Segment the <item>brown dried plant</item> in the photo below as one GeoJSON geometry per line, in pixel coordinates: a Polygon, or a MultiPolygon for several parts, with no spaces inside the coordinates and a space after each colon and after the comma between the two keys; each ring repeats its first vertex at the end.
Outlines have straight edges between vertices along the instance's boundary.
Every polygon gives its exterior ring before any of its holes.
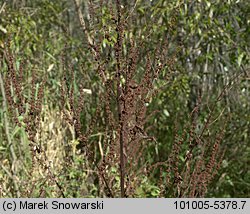
{"type": "MultiPolygon", "coordinates": [[[[116,0],[115,5],[115,13],[112,4],[108,6],[111,16],[115,23],[116,39],[115,45],[109,47],[109,55],[113,55],[115,60],[112,74],[108,70],[110,61],[108,57],[103,60],[101,50],[103,37],[98,37],[98,40],[94,40],[86,28],[86,24],[82,14],[79,2],[75,1],[76,8],[83,31],[87,38],[87,42],[93,53],[97,66],[97,70],[104,88],[105,92],[100,95],[102,103],[97,106],[99,110],[103,105],[105,113],[107,130],[103,144],[103,154],[101,160],[94,164],[98,170],[99,181],[107,188],[106,195],[113,197],[119,195],[122,197],[131,197],[135,195],[135,191],[140,185],[143,179],[142,175],[146,175],[147,167],[147,161],[144,156],[145,150],[150,143],[156,143],[155,137],[149,135],[145,130],[146,124],[148,120],[155,112],[148,115],[147,106],[157,93],[159,89],[155,87],[154,83],[160,76],[162,70],[168,68],[169,72],[164,78],[168,81],[174,70],[174,65],[176,56],[180,50],[179,47],[172,56],[167,52],[168,40],[163,40],[160,45],[153,51],[149,52],[145,57],[145,62],[144,73],[140,79],[136,78],[138,74],[137,67],[141,62],[139,60],[140,49],[144,47],[143,41],[134,41],[132,37],[129,40],[124,37],[126,31],[130,30],[124,15],[125,11],[122,8],[120,1],[116,0]],[[119,189],[114,184],[117,171],[119,174],[119,181],[120,185],[119,189]],[[128,47],[125,52],[124,47],[125,43],[128,47]]],[[[92,151],[90,144],[88,144],[90,133],[83,133],[80,116],[82,110],[83,104],[82,100],[83,94],[81,94],[82,86],[79,87],[80,92],[78,100],[78,104],[74,104],[75,96],[74,98],[73,86],[65,92],[64,86],[68,85],[63,80],[62,97],[68,97],[70,104],[70,112],[71,116],[64,114],[67,120],[75,129],[79,141],[83,143],[87,156],[92,157],[92,151]]],[[[74,72],[70,68],[71,78],[74,79],[74,72]]],[[[91,125],[89,130],[92,130],[91,125]]]]}
{"type": "MultiPolygon", "coordinates": [[[[99,181],[99,186],[105,185],[104,191],[107,196],[112,197],[131,197],[135,196],[135,192],[141,185],[143,178],[153,176],[155,171],[159,170],[160,176],[158,181],[160,190],[160,196],[169,197],[203,197],[207,191],[207,187],[216,174],[221,164],[223,156],[223,152],[220,148],[224,131],[224,126],[217,136],[214,143],[204,137],[204,133],[208,132],[215,106],[228,89],[228,85],[218,97],[209,114],[201,130],[197,130],[197,121],[199,110],[201,103],[201,98],[190,115],[191,124],[183,130],[182,134],[178,134],[177,129],[175,133],[173,147],[168,159],[164,162],[158,162],[154,164],[149,164],[144,155],[146,150],[151,143],[157,143],[155,138],[147,133],[146,128],[147,120],[157,112],[151,114],[147,111],[147,107],[150,102],[157,92],[163,89],[165,85],[159,88],[155,88],[155,82],[160,76],[162,70],[167,68],[168,72],[164,78],[167,84],[175,70],[176,59],[177,55],[181,49],[182,43],[178,44],[174,54],[168,53],[168,40],[164,39],[154,51],[144,51],[148,54],[143,57],[145,60],[144,72],[141,78],[137,78],[137,66],[141,63],[140,59],[140,50],[144,48],[143,41],[138,41],[131,38],[126,38],[124,33],[129,32],[128,20],[125,15],[125,9],[123,9],[119,0],[115,0],[115,10],[112,4],[107,6],[110,10],[111,17],[115,24],[116,40],[114,46],[109,46],[108,56],[102,53],[106,51],[102,47],[102,42],[104,38],[110,38],[106,34],[105,37],[100,36],[95,40],[87,29],[85,21],[82,14],[79,2],[76,0],[75,3],[81,26],[86,37],[88,45],[93,52],[97,73],[98,73],[105,91],[100,94],[100,101],[103,102],[98,105],[98,114],[102,105],[103,107],[106,119],[105,135],[103,143],[102,156],[100,160],[90,159],[95,162],[95,165],[98,171],[99,181]],[[111,68],[115,71],[110,73],[109,68],[110,56],[114,56],[115,64],[111,68]],[[119,189],[115,184],[117,172],[119,172],[119,189]],[[180,156],[184,154],[184,162],[180,162],[180,156]]],[[[74,126],[80,141],[84,142],[85,151],[88,157],[92,156],[92,150],[89,144],[89,133],[82,134],[80,115],[83,105],[79,98],[78,103],[78,107],[75,108],[72,101],[70,103],[71,114],[72,114],[70,123],[74,126]]],[[[174,25],[177,25],[175,16],[171,21],[169,34],[173,31],[174,25]]],[[[74,92],[69,92],[69,100],[74,100],[72,96],[74,92]]],[[[91,2],[90,8],[93,14],[93,5],[91,2]]],[[[174,11],[174,15],[178,13],[179,7],[174,11]]],[[[95,17],[91,13],[90,17],[95,17]]]]}
{"type": "MultiPolygon", "coordinates": [[[[4,54],[3,58],[7,66],[7,71],[5,75],[3,75],[3,88],[2,93],[5,94],[8,107],[8,112],[10,117],[13,120],[16,127],[19,127],[24,129],[27,135],[30,150],[32,159],[32,165],[28,173],[30,180],[35,186],[37,181],[34,180],[33,176],[35,176],[36,171],[42,170],[46,176],[45,183],[47,179],[53,183],[55,183],[60,192],[60,194],[64,197],[63,189],[57,180],[54,174],[51,170],[45,151],[39,143],[40,135],[40,125],[41,119],[42,107],[44,96],[44,90],[47,78],[44,75],[38,84],[39,81],[35,69],[32,69],[32,77],[30,90],[30,94],[29,98],[26,97],[23,84],[26,73],[24,71],[24,62],[23,60],[17,68],[16,64],[16,60],[14,55],[11,49],[11,35],[5,44],[4,54]]],[[[33,189],[20,187],[15,187],[19,193],[21,188],[28,192],[22,194],[28,197],[32,195],[33,189]]],[[[29,185],[27,183],[27,188],[29,185]]]]}

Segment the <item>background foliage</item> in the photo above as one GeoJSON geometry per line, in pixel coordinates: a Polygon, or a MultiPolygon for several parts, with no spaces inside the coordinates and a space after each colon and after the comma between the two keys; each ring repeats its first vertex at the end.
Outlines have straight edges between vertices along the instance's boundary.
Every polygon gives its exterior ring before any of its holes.
{"type": "MultiPolygon", "coordinates": [[[[216,133],[226,124],[222,147],[226,149],[221,168],[218,174],[208,188],[207,197],[250,197],[250,104],[249,84],[250,78],[249,64],[250,58],[249,50],[250,38],[250,5],[248,1],[240,0],[223,1],[219,0],[167,1],[161,0],[129,1],[123,0],[121,4],[126,9],[125,16],[129,17],[124,35],[129,39],[131,35],[138,41],[144,41],[145,47],[140,52],[137,67],[139,80],[146,61],[146,54],[151,53],[164,37],[169,42],[168,51],[171,57],[177,48],[181,47],[175,58],[173,73],[170,78],[169,82],[149,104],[149,110],[158,110],[157,114],[149,120],[147,125],[152,136],[156,136],[158,142],[147,148],[147,158],[150,163],[165,160],[169,155],[172,147],[175,125],[182,134],[185,124],[189,124],[189,116],[201,94],[202,98],[198,123],[203,124],[218,96],[225,86],[237,75],[233,85],[220,102],[216,102],[213,121],[206,139],[215,139],[216,133]]],[[[95,197],[102,194],[102,190],[92,173],[88,161],[84,160],[80,154],[79,143],[72,127],[65,122],[60,110],[61,103],[60,99],[61,95],[60,89],[65,73],[62,62],[62,54],[66,53],[66,63],[73,66],[75,74],[73,86],[77,92],[79,83],[93,93],[84,95],[85,115],[82,119],[85,129],[88,130],[92,115],[96,111],[99,100],[99,91],[103,91],[93,58],[87,43],[87,37],[82,31],[73,1],[59,0],[25,0],[13,1],[0,1],[0,53],[3,57],[7,39],[11,34],[11,49],[15,57],[15,64],[17,68],[24,62],[25,77],[23,84],[27,99],[31,96],[30,87],[33,72],[36,71],[37,87],[47,75],[41,120],[40,144],[43,145],[50,160],[50,165],[64,189],[66,197],[95,197]]],[[[31,163],[27,137],[24,130],[15,125],[10,115],[6,113],[3,97],[1,93],[0,124],[0,197],[24,196],[45,197],[56,197],[56,188],[49,182],[44,181],[47,172],[33,168],[34,177],[33,181],[27,180],[31,163]],[[19,186],[19,190],[15,188],[15,184],[19,186]],[[17,156],[13,160],[13,153],[17,156]]],[[[97,42],[102,36],[101,55],[107,57],[107,46],[113,47],[117,39],[115,27],[110,10],[99,0],[92,2],[94,7],[82,2],[81,6],[89,33],[97,42]]],[[[105,124],[105,112],[101,111],[91,136],[91,142],[96,143],[96,155],[98,156],[104,138],[100,128],[105,124]]],[[[159,197],[159,190],[155,184],[154,179],[144,178],[142,187],[136,193],[138,197],[159,197]]],[[[165,84],[164,75],[169,70],[164,70],[155,87],[161,87],[165,84]]],[[[2,76],[6,75],[7,66],[1,58],[0,67],[2,76]]],[[[112,55],[109,64],[110,76],[112,73],[115,59],[112,55]]],[[[119,184],[119,176],[115,176],[114,186],[119,184]]],[[[117,174],[115,167],[110,173],[117,174]]],[[[124,44],[125,48],[129,49],[129,44],[124,44]]],[[[180,158],[184,159],[184,154],[180,154],[180,158]]]]}

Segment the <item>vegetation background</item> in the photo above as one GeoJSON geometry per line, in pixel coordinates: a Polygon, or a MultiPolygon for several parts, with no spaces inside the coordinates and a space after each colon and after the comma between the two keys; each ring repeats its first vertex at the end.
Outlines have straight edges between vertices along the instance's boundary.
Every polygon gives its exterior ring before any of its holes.
{"type": "MultiPolygon", "coordinates": [[[[116,23],[113,16],[115,10],[112,1],[94,0],[90,1],[56,0],[0,0],[0,83],[1,87],[0,100],[0,197],[112,197],[101,179],[100,169],[91,166],[90,160],[86,157],[74,125],[67,122],[64,116],[71,112],[70,95],[62,102],[62,87],[70,81],[69,88],[73,88],[79,103],[84,101],[84,109],[80,117],[82,129],[89,130],[88,142],[93,145],[94,160],[102,160],[107,132],[105,109],[97,103],[102,103],[101,94],[104,90],[101,79],[97,71],[98,67],[89,45],[92,39],[99,44],[99,67],[109,57],[109,65],[106,69],[107,76],[113,76],[116,59],[109,51],[117,44],[116,23]],[[5,98],[8,66],[6,55],[7,48],[11,52],[16,70],[22,68],[24,77],[21,84],[24,99],[33,101],[37,98],[44,81],[41,112],[32,125],[35,130],[36,144],[32,144],[32,148],[39,147],[44,152],[35,151],[43,162],[32,163],[32,152],[29,146],[30,138],[23,126],[18,126],[5,98]],[[86,25],[84,30],[79,19],[80,10],[86,25]]],[[[126,25],[124,32],[126,41],[132,39],[139,48],[138,61],[136,65],[137,80],[141,79],[147,59],[147,55],[153,53],[156,48],[163,46],[164,37],[168,42],[167,48],[170,61],[162,70],[154,87],[160,91],[150,101],[147,106],[150,112],[157,110],[156,114],[148,119],[146,126],[150,135],[155,137],[156,143],[150,143],[143,155],[150,165],[167,160],[173,150],[176,128],[179,136],[185,135],[185,126],[190,126],[190,114],[199,104],[199,111],[195,131],[199,132],[213,109],[212,119],[209,123],[209,129],[205,135],[205,139],[215,139],[220,129],[224,134],[220,144],[225,152],[218,172],[209,185],[206,191],[205,197],[250,197],[250,78],[250,48],[250,2],[245,0],[147,0],[121,0],[120,5],[126,25]],[[230,85],[218,102],[218,97],[227,85],[230,85]],[[140,42],[144,43],[140,49],[140,42]]],[[[178,197],[179,195],[167,190],[163,194],[158,184],[159,171],[152,172],[151,176],[145,176],[136,188],[133,197],[178,197]]],[[[106,173],[113,190],[113,195],[117,197],[120,183],[119,167],[110,167],[106,173]]],[[[185,162],[185,151],[178,153],[180,164],[185,162]]],[[[124,42],[122,47],[126,52],[131,46],[129,42],[124,42]]],[[[19,116],[17,119],[22,123],[23,118],[19,116]]]]}

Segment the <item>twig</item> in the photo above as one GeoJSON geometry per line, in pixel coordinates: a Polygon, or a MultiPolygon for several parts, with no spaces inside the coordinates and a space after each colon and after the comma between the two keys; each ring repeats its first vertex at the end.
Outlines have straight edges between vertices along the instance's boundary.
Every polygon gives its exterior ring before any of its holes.
{"type": "Polygon", "coordinates": [[[131,16],[135,9],[137,5],[138,1],[139,0],[136,0],[135,4],[134,5],[126,19],[127,21],[130,16],[131,16]]]}
{"type": "Polygon", "coordinates": [[[0,15],[4,9],[4,8],[6,4],[6,2],[4,2],[0,9],[0,15]]]}
{"type": "Polygon", "coordinates": [[[87,30],[85,21],[80,7],[80,4],[79,0],[74,0],[74,1],[76,8],[78,16],[82,29],[84,33],[87,37],[88,42],[91,47],[93,46],[93,40],[90,36],[87,30]]]}

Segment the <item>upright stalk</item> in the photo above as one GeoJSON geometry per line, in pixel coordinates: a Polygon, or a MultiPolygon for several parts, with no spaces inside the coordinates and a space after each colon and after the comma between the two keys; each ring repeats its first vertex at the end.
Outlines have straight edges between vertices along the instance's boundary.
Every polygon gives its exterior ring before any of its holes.
{"type": "Polygon", "coordinates": [[[125,197],[124,179],[125,175],[125,171],[124,154],[124,127],[122,117],[121,106],[122,104],[120,99],[121,93],[119,88],[118,87],[117,94],[118,111],[119,127],[120,134],[119,138],[120,142],[120,182],[121,180],[120,185],[121,196],[122,198],[125,197]]]}
{"type": "Polygon", "coordinates": [[[117,95],[118,115],[119,126],[120,156],[120,186],[121,198],[125,198],[125,184],[124,180],[125,176],[125,172],[124,153],[124,124],[122,112],[123,99],[122,101],[123,94],[123,90],[121,84],[121,55],[122,47],[123,27],[121,21],[120,1],[118,0],[116,1],[117,13],[117,25],[116,29],[117,33],[117,41],[115,49],[116,54],[117,69],[116,73],[117,95]]]}

